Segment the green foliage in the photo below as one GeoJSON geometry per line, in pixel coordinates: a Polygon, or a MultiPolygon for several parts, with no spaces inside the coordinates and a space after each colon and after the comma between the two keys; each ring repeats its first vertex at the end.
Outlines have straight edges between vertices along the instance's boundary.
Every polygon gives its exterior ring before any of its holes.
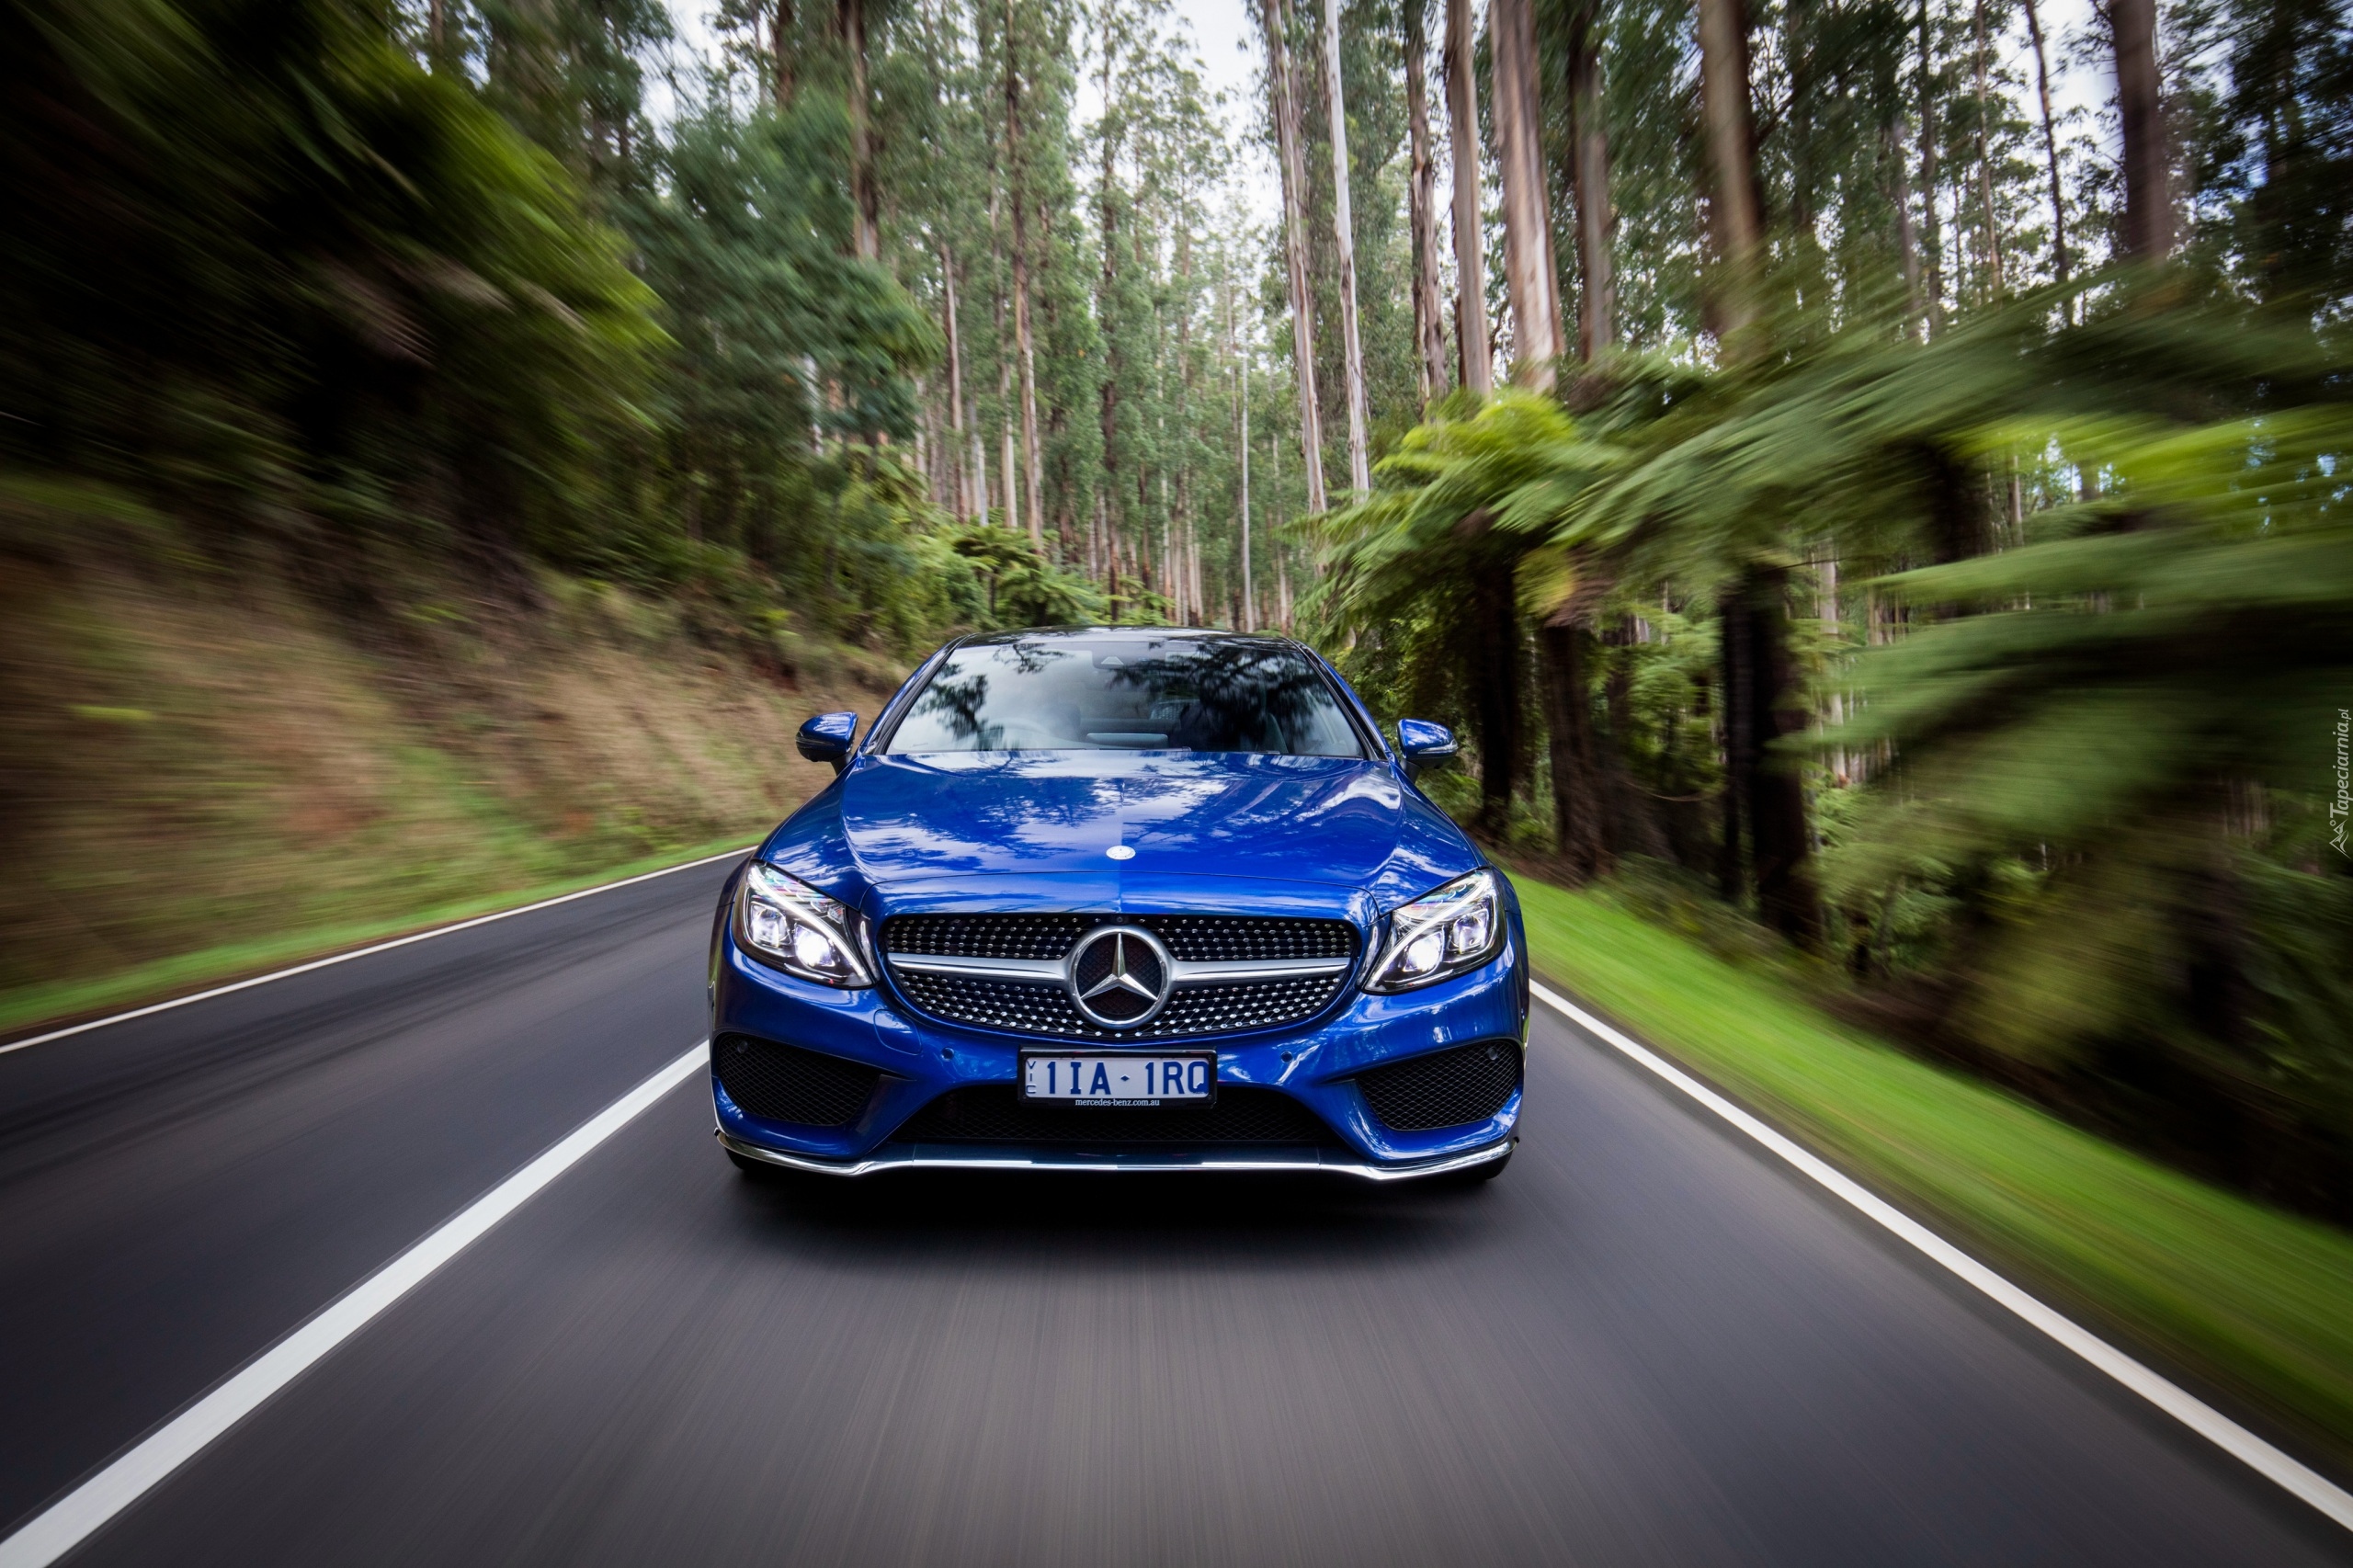
{"type": "Polygon", "coordinates": [[[1783,350],[1706,376],[1633,363],[1565,392],[1585,413],[1518,392],[1433,419],[1382,466],[1383,490],[1324,524],[1329,624],[1358,638],[1353,667],[1392,699],[1478,668],[1479,630],[1460,615],[1482,574],[1515,574],[1527,618],[1590,627],[1575,702],[1600,740],[1601,774],[1574,807],[1610,818],[1604,842],[1712,869],[1722,855],[1706,804],[1726,775],[1716,733],[1718,587],[1762,565],[1820,597],[1824,619],[1793,622],[1787,652],[1816,733],[1779,748],[1779,767],[1803,769],[1849,968],[1909,997],[1948,1050],[1977,1053],[2062,1101],[2250,1185],[2334,1211],[2328,1188],[2353,1154],[2352,877],[2328,836],[2336,724],[2353,685],[2353,542],[2342,473],[2353,451],[2352,369],[2331,341],[2234,307],[2164,308],[2157,286],[2122,290],[2075,327],[2046,296],[1985,313],[1921,347],[1868,324],[1842,332],[1773,331],[1783,350]],[[2012,520],[1999,514],[2006,472],[2044,503],[2012,520]],[[1843,634],[1847,616],[1872,627],[1867,647],[1843,634]]]}
{"type": "Polygon", "coordinates": [[[22,471],[97,477],[209,520],[217,542],[260,533],[293,542],[328,576],[363,582],[381,574],[372,551],[463,546],[494,555],[529,553],[687,597],[716,634],[766,647],[772,624],[908,647],[959,619],[950,597],[909,588],[915,538],[932,522],[918,477],[875,443],[914,433],[912,378],[938,357],[938,335],[884,269],[850,259],[842,105],[813,97],[788,115],[745,108],[720,85],[659,135],[638,116],[639,51],[666,34],[665,13],[641,3],[448,8],[412,58],[380,11],[352,0],[259,7],[241,0],[116,0],[69,8],[20,0],[8,7],[7,190],[28,224],[0,268],[0,461],[22,471]]]}
{"type": "Polygon", "coordinates": [[[2052,433],[2111,477],[2108,499],[2042,515],[2047,538],[1990,556],[1899,574],[1884,585],[1904,604],[1979,604],[1857,662],[1849,688],[1870,699],[1825,744],[1892,744],[1903,763],[1833,861],[1841,884],[1862,894],[1932,866],[1964,887],[2004,861],[2051,868],[1999,896],[1969,959],[1982,975],[1965,1016],[1974,1033],[2009,1051],[2049,1062],[2115,1039],[2170,1040],[2259,1091],[2283,1072],[2321,1076],[2339,1103],[2353,1090],[2353,1028],[2320,1004],[2342,996],[2342,971],[2298,996],[2300,965],[2278,970],[2268,1009],[2248,989],[2249,875],[2260,875],[2272,900],[2308,903],[2308,917],[2353,938],[2327,878],[2301,895],[2335,756],[2329,741],[2353,680],[2353,532],[2336,469],[2353,446],[2353,409],[2339,402],[2200,425],[2120,415],[2052,433]],[[2268,1062],[2249,1029],[2260,1027],[2302,1062],[2268,1062]],[[2301,839],[2306,872],[2266,860],[2301,839]]]}
{"type": "Polygon", "coordinates": [[[985,588],[985,619],[980,623],[992,629],[1017,629],[1097,623],[1108,619],[1105,598],[1085,578],[1063,571],[1041,556],[1024,535],[997,525],[976,525],[951,530],[948,536],[952,552],[969,564],[985,588]]]}
{"type": "Polygon", "coordinates": [[[232,526],[299,533],[311,519],[393,536],[426,521],[499,540],[543,539],[597,506],[591,455],[636,424],[646,357],[660,340],[648,294],[561,169],[453,81],[426,74],[400,52],[365,8],[332,0],[264,6],[254,0],[101,0],[88,5],[14,0],[0,16],[5,192],[18,234],[0,266],[0,460],[27,468],[116,479],[232,526]]]}

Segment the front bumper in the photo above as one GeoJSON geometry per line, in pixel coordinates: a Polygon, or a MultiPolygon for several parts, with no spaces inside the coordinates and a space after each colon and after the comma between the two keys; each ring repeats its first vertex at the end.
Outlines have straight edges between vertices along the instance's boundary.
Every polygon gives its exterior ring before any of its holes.
{"type": "Polygon", "coordinates": [[[1032,1169],[1317,1171],[1389,1181],[1468,1169],[1507,1156],[1516,1132],[1522,1094],[1517,1089],[1494,1117],[1429,1131],[1397,1131],[1376,1116],[1354,1078],[1370,1068],[1473,1042],[1505,1040],[1524,1045],[1527,1002],[1524,946],[1514,910],[1504,949],[1485,967],[1417,991],[1390,995],[1351,991],[1328,1014],[1302,1025],[1248,1034],[1153,1042],[1154,1050],[1215,1050],[1220,1085],[1272,1089],[1298,1101],[1329,1128],[1336,1142],[1324,1145],[1189,1145],[1080,1152],[1058,1145],[898,1142],[895,1131],[937,1097],[961,1088],[1015,1083],[1019,1051],[1057,1042],[941,1023],[904,1004],[888,985],[847,992],[801,981],[754,960],[736,948],[726,921],[719,924],[710,967],[714,1040],[738,1033],[873,1067],[882,1077],[860,1115],[844,1126],[813,1127],[766,1119],[737,1106],[712,1075],[718,1133],[730,1150],[747,1158],[796,1169],[846,1176],[929,1166],[1032,1169]]]}
{"type": "Polygon", "coordinates": [[[1469,1171],[1508,1158],[1518,1140],[1514,1136],[1461,1153],[1386,1165],[1354,1159],[1336,1150],[1311,1148],[1222,1149],[1188,1153],[1159,1150],[1096,1153],[1013,1145],[886,1143],[863,1160],[834,1161],[798,1154],[730,1135],[722,1128],[717,1134],[724,1148],[745,1158],[794,1171],[841,1176],[863,1176],[888,1170],[942,1168],[1045,1171],[1286,1173],[1341,1175],[1379,1182],[1417,1179],[1469,1171]]]}

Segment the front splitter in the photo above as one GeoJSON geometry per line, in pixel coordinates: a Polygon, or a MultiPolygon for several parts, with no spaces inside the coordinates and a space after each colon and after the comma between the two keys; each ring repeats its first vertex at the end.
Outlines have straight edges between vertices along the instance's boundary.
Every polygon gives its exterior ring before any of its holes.
{"type": "Polygon", "coordinates": [[[714,1129],[723,1146],[743,1157],[786,1169],[845,1177],[863,1176],[891,1170],[934,1168],[1112,1172],[1317,1173],[1347,1176],[1378,1183],[1418,1179],[1470,1170],[1507,1158],[1518,1142],[1516,1135],[1462,1153],[1384,1165],[1312,1147],[1275,1147],[1247,1152],[1178,1153],[1139,1151],[1097,1153],[1014,1146],[999,1147],[949,1144],[887,1144],[874,1153],[856,1161],[832,1161],[767,1149],[714,1129]]]}

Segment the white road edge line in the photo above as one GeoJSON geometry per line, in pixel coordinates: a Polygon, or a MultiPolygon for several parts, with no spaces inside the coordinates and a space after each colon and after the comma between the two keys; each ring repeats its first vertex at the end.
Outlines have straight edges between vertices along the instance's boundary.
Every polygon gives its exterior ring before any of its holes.
{"type": "Polygon", "coordinates": [[[2252,1469],[2347,1528],[2353,1529],[2352,1494],[2049,1306],[1638,1041],[1540,983],[1531,988],[1539,999],[1652,1074],[1696,1101],[1824,1188],[2006,1310],[2252,1469]]]}
{"type": "Polygon", "coordinates": [[[706,1039],[669,1062],[551,1148],[498,1184],[0,1543],[0,1568],[46,1568],[193,1458],[676,1086],[708,1063],[706,1039]]]}
{"type": "Polygon", "coordinates": [[[601,884],[545,900],[456,922],[119,1013],[55,1029],[0,1045],[2,1055],[203,1001],[521,915],[537,911],[748,853],[757,842],[735,849],[601,884]]]}

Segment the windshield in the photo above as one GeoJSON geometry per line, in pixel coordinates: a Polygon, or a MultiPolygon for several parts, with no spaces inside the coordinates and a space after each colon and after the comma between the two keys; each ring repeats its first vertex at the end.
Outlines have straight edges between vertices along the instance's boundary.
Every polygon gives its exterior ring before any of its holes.
{"type": "Polygon", "coordinates": [[[1331,685],[1300,651],[1279,642],[1242,638],[1098,639],[1057,636],[1023,638],[957,648],[944,660],[888,740],[889,754],[1027,750],[1177,749],[1347,757],[1362,756],[1361,744],[1331,685]]]}

